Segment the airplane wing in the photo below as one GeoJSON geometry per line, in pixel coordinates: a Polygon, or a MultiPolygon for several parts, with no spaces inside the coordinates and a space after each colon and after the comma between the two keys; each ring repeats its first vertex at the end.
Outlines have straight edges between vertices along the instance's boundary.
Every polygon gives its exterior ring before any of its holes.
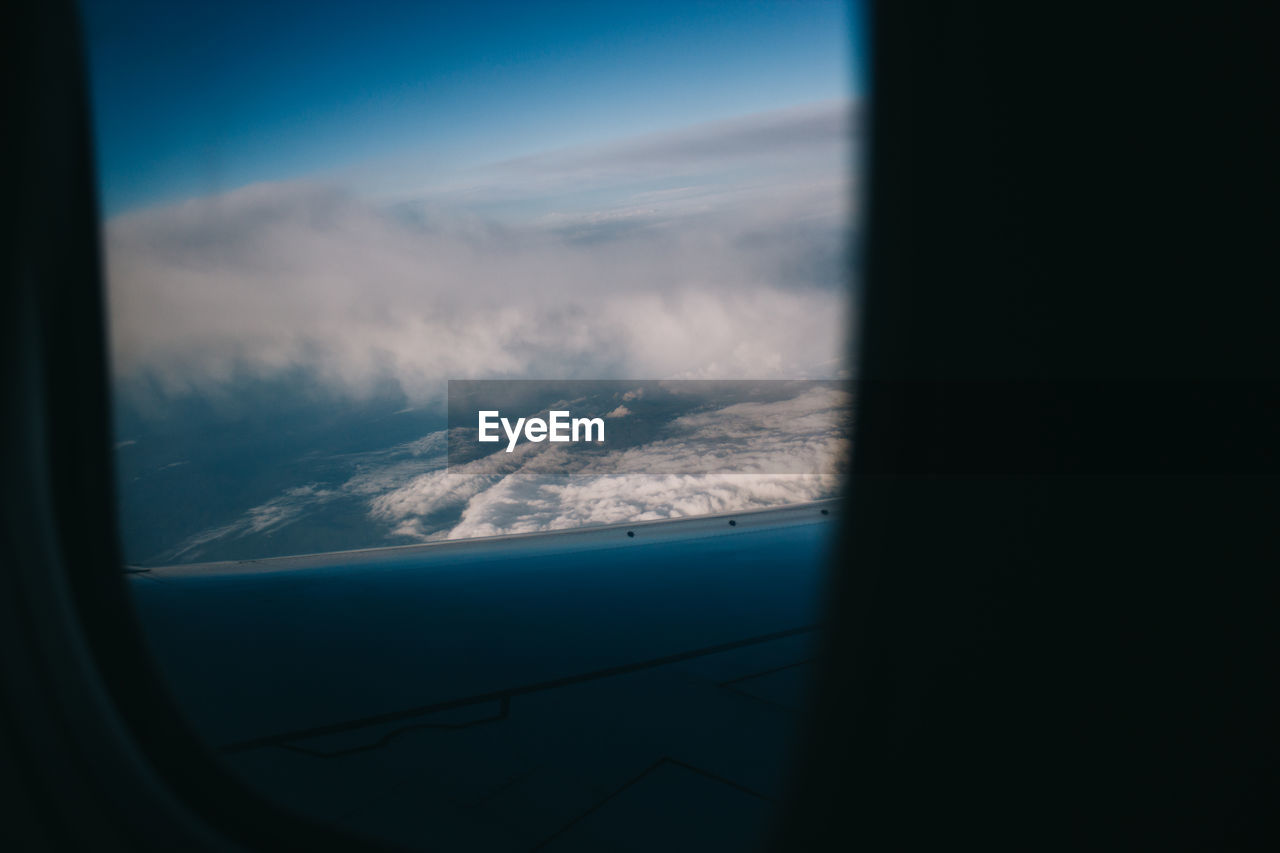
{"type": "Polygon", "coordinates": [[[251,785],[278,802],[375,838],[437,850],[750,850],[768,828],[772,805],[781,797],[811,659],[826,557],[838,505],[828,500],[773,510],[331,554],[158,568],[129,575],[152,648],[180,704],[208,743],[251,785]]]}

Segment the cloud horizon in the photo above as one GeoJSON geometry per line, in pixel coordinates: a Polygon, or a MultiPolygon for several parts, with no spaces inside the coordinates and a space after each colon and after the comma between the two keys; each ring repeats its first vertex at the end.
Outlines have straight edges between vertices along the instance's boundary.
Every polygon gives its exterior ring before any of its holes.
{"type": "Polygon", "coordinates": [[[662,135],[505,161],[389,203],[331,183],[260,183],[219,195],[118,215],[104,225],[113,371],[122,392],[144,383],[168,396],[215,394],[244,376],[265,379],[303,370],[340,398],[360,399],[390,381],[415,405],[439,403],[448,378],[830,378],[846,374],[853,306],[846,278],[852,229],[852,102],[839,101],[705,124],[662,135]]]}

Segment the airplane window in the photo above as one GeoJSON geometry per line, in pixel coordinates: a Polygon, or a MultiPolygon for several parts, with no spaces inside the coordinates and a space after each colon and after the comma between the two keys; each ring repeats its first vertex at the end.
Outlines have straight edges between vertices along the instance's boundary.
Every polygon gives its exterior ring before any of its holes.
{"type": "Polygon", "coordinates": [[[827,550],[836,523],[851,433],[859,145],[863,97],[860,2],[522,3],[169,3],[83,0],[107,293],[120,534],[141,619],[171,689],[198,732],[248,785],[285,807],[393,844],[447,850],[741,849],[762,840],[781,797],[812,656],[827,550]]]}

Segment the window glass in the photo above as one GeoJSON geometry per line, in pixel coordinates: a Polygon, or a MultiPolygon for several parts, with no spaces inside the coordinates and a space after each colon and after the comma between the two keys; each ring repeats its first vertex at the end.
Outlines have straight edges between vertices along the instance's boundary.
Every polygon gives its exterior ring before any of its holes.
{"type": "MultiPolygon", "coordinates": [[[[110,318],[123,535],[128,562],[142,566],[326,551],[747,508],[834,496],[833,482],[690,480],[678,493],[643,487],[605,512],[566,503],[555,511],[522,513],[501,499],[501,481],[442,488],[444,407],[448,379],[832,379],[849,376],[851,206],[859,89],[846,6],[833,2],[582,4],[88,3],[87,17],[110,318]]],[[[831,473],[835,459],[825,450],[781,473],[831,473]]]]}
{"type": "Polygon", "coordinates": [[[107,293],[119,520],[131,587],[156,659],[183,711],[221,760],[272,801],[348,830],[415,848],[450,850],[743,849],[763,837],[784,785],[811,669],[823,576],[850,447],[856,318],[857,168],[862,127],[861,5],[835,2],[461,3],[174,3],[83,0],[107,293]]]}

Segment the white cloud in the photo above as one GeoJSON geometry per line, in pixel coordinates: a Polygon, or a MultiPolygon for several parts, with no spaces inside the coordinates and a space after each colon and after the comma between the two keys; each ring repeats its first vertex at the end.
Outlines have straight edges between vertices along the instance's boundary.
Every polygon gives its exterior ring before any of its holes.
{"type": "Polygon", "coordinates": [[[447,509],[461,510],[461,519],[444,534],[450,539],[570,528],[585,525],[688,516],[779,506],[837,495],[849,451],[847,435],[852,402],[847,391],[818,386],[782,402],[737,404],[675,419],[662,439],[602,455],[575,455],[563,448],[542,444],[519,444],[513,454],[497,453],[449,469],[426,473],[372,500],[371,516],[395,526],[397,533],[425,541],[441,537],[442,530],[429,528],[424,518],[447,509]]]}
{"type": "Polygon", "coordinates": [[[724,474],[678,475],[627,474],[597,476],[562,484],[525,478],[507,478],[470,500],[460,522],[450,529],[446,537],[452,539],[575,528],[579,526],[693,516],[758,508],[774,507],[835,496],[840,484],[838,476],[771,474],[749,475],[724,474]]]}
{"type": "Polygon", "coordinates": [[[363,396],[378,378],[394,377],[416,404],[440,400],[445,378],[532,377],[800,377],[837,375],[853,318],[846,288],[831,285],[841,272],[839,253],[849,230],[846,105],[836,104],[751,118],[588,151],[556,153],[496,165],[463,186],[432,185],[410,203],[377,205],[335,188],[304,184],[262,184],[169,207],[126,214],[107,222],[105,240],[114,370],[120,379],[151,377],[166,393],[211,392],[241,376],[272,377],[301,368],[343,394],[363,396]],[[677,187],[650,186],[675,174],[686,179],[677,187]],[[531,198],[540,201],[537,211],[519,206],[531,198]]]}
{"type": "Polygon", "coordinates": [[[576,453],[559,445],[519,443],[511,453],[499,452],[446,468],[447,431],[440,431],[388,449],[353,455],[354,473],[338,485],[311,483],[290,489],[251,509],[233,523],[205,530],[182,543],[174,558],[199,558],[202,548],[217,541],[271,533],[336,500],[359,501],[370,520],[386,532],[387,540],[368,544],[392,544],[410,539],[420,542],[573,528],[578,526],[683,517],[779,506],[836,496],[848,461],[852,401],[849,392],[829,386],[811,386],[789,399],[728,405],[675,418],[650,442],[604,453],[576,453]]]}

